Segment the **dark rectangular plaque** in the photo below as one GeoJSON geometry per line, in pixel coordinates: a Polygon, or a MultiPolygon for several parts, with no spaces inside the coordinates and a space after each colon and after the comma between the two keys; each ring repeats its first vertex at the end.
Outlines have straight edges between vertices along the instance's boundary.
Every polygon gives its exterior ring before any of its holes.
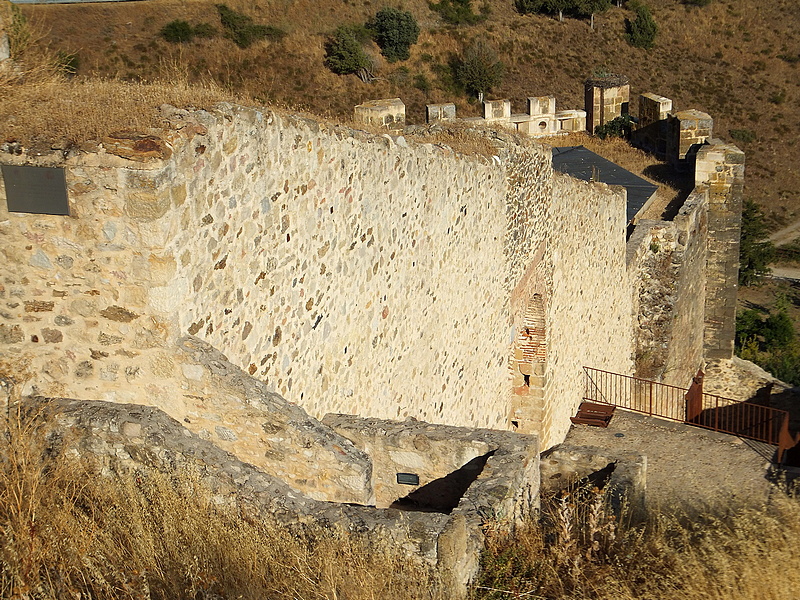
{"type": "Polygon", "coordinates": [[[64,168],[5,165],[0,165],[4,182],[8,208],[9,212],[58,215],[69,215],[69,208],[64,168]]]}
{"type": "Polygon", "coordinates": [[[419,477],[417,474],[405,473],[397,473],[396,475],[398,484],[408,485],[412,485],[414,486],[419,485],[419,477]]]}

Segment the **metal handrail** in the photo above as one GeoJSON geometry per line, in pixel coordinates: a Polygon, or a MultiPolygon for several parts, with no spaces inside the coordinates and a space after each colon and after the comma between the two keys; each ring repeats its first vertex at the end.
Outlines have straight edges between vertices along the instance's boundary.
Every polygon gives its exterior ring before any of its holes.
{"type": "Polygon", "coordinates": [[[644,414],[779,446],[783,449],[782,432],[788,422],[788,411],[704,393],[701,384],[696,391],[702,394],[697,415],[687,419],[689,389],[584,366],[585,378],[584,400],[612,405],[644,414]]]}

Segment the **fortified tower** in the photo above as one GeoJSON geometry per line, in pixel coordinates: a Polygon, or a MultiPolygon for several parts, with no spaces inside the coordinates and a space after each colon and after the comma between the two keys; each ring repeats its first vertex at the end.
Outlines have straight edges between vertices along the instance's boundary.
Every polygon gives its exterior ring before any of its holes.
{"type": "Polygon", "coordinates": [[[595,128],[629,112],[630,88],[628,78],[620,75],[609,74],[602,76],[590,78],[585,83],[585,95],[586,129],[590,134],[594,134],[595,128]]]}

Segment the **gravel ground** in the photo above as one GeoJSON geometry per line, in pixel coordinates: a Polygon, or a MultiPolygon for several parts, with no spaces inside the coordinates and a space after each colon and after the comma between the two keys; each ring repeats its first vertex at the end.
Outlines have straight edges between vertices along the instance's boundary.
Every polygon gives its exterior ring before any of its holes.
{"type": "Polygon", "coordinates": [[[647,504],[652,509],[677,509],[702,512],[705,507],[721,503],[726,506],[745,504],[760,505],[767,501],[770,489],[766,476],[773,447],[693,427],[618,409],[609,425],[606,429],[584,425],[573,425],[565,442],[572,445],[594,446],[619,452],[632,452],[647,455],[647,504]]]}

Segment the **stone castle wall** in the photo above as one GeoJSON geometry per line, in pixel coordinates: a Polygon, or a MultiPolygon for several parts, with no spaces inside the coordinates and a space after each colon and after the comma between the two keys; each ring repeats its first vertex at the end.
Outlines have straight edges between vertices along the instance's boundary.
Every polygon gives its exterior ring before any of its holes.
{"type": "MultiPolygon", "coordinates": [[[[620,197],[599,187],[562,182],[555,195],[549,151],[542,146],[509,144],[493,158],[466,157],[434,145],[410,145],[401,137],[375,136],[300,118],[225,105],[209,113],[165,112],[172,131],[154,136],[122,136],[104,141],[107,152],[48,158],[5,155],[3,163],[65,164],[71,216],[8,214],[0,201],[0,235],[7,267],[3,272],[0,341],[7,359],[25,362],[33,373],[25,392],[123,402],[166,403],[164,381],[171,378],[190,386],[170,350],[172,340],[187,333],[201,337],[274,391],[319,417],[329,412],[362,414],[382,418],[413,417],[445,424],[505,428],[509,426],[509,348],[524,305],[512,305],[511,295],[534,259],[541,261],[537,285],[546,291],[556,344],[594,348],[603,367],[629,373],[631,348],[624,334],[612,357],[603,351],[619,317],[612,308],[627,301],[620,271],[621,223],[611,224],[622,210],[620,197]]],[[[549,373],[550,398],[561,407],[548,409],[549,444],[560,441],[580,392],[577,378],[586,355],[577,349],[556,351],[549,373]]]]}
{"type": "Polygon", "coordinates": [[[542,445],[546,448],[564,439],[570,424],[569,417],[575,414],[583,394],[584,366],[625,374],[632,374],[633,346],[631,319],[632,310],[626,266],[625,223],[626,197],[624,189],[588,183],[559,174],[554,181],[554,208],[551,217],[558,226],[556,232],[557,243],[548,246],[549,259],[553,266],[550,296],[547,308],[549,330],[542,445]],[[582,205],[582,209],[572,202],[563,202],[567,198],[576,198],[582,205]]]}
{"type": "Polygon", "coordinates": [[[674,220],[670,221],[639,220],[628,244],[628,267],[632,284],[635,344],[636,348],[636,376],[681,387],[688,387],[692,377],[703,362],[703,348],[706,250],[708,241],[708,199],[706,190],[700,187],[688,198],[674,220]]]}

